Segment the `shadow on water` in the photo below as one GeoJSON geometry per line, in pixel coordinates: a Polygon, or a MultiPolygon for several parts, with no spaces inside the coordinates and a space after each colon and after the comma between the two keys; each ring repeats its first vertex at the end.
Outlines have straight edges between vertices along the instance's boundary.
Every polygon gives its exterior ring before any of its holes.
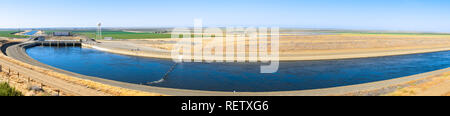
{"type": "Polygon", "coordinates": [[[54,48],[50,47],[34,47],[26,50],[31,57],[39,61],[58,68],[86,75],[119,81],[140,84],[148,84],[152,86],[185,89],[221,91],[255,92],[300,90],[324,88],[351,85],[384,80],[413,75],[446,68],[450,66],[450,60],[449,51],[408,55],[358,59],[314,61],[281,62],[279,72],[272,74],[260,74],[260,64],[256,63],[182,63],[176,64],[169,60],[137,57],[113,54],[85,48],[69,47],[54,48]]]}
{"type": "Polygon", "coordinates": [[[22,42],[10,42],[7,40],[0,40],[1,45],[2,44],[1,48],[0,48],[2,53],[5,55],[8,55],[6,53],[6,49],[11,46],[14,45],[21,43],[22,42]]]}

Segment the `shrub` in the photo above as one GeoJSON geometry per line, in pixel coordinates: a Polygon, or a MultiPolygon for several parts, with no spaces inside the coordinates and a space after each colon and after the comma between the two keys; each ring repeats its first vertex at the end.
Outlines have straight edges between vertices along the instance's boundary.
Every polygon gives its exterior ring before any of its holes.
{"type": "Polygon", "coordinates": [[[22,93],[16,90],[15,89],[15,88],[10,87],[8,83],[0,83],[0,96],[23,96],[22,93]]]}

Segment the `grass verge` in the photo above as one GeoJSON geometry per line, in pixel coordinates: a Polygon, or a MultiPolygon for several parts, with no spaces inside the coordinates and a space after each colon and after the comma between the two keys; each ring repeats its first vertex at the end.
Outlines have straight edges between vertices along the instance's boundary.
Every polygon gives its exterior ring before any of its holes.
{"type": "MultiPolygon", "coordinates": [[[[117,31],[109,30],[105,30],[102,32],[102,36],[105,37],[111,37],[115,39],[148,39],[165,38],[171,38],[171,34],[155,33],[137,33],[131,32],[117,31]]],[[[96,36],[96,31],[88,30],[84,31],[69,31],[75,34],[86,36],[90,38],[95,38],[96,36]]],[[[48,33],[57,32],[59,31],[46,31],[48,33]]]]}
{"type": "Polygon", "coordinates": [[[0,31],[0,37],[16,38],[26,38],[30,36],[15,35],[11,34],[11,33],[17,32],[15,31],[0,31]]]}

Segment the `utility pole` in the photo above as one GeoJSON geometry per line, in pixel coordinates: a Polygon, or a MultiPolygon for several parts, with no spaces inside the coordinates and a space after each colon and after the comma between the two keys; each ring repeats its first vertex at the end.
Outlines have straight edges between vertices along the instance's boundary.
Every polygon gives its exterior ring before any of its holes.
{"type": "Polygon", "coordinates": [[[100,22],[96,25],[98,26],[97,31],[97,35],[96,39],[101,39],[102,37],[102,31],[101,27],[102,23],[100,22]]]}

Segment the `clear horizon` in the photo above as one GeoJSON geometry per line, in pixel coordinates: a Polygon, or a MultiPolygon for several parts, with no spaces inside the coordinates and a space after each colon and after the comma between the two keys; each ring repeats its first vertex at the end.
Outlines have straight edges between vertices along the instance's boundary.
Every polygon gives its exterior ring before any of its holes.
{"type": "Polygon", "coordinates": [[[40,28],[73,27],[77,28],[88,27],[95,27],[96,22],[103,22],[104,27],[193,27],[193,20],[197,18],[201,18],[205,27],[248,26],[273,26],[297,28],[328,29],[375,30],[404,31],[435,32],[450,32],[450,1],[444,0],[341,0],[286,0],[282,1],[270,0],[247,0],[211,1],[201,0],[187,1],[177,0],[159,1],[137,0],[120,1],[118,0],[67,0],[63,1],[55,0],[4,0],[0,6],[0,10],[5,11],[3,18],[0,18],[0,28],[40,28]]]}

